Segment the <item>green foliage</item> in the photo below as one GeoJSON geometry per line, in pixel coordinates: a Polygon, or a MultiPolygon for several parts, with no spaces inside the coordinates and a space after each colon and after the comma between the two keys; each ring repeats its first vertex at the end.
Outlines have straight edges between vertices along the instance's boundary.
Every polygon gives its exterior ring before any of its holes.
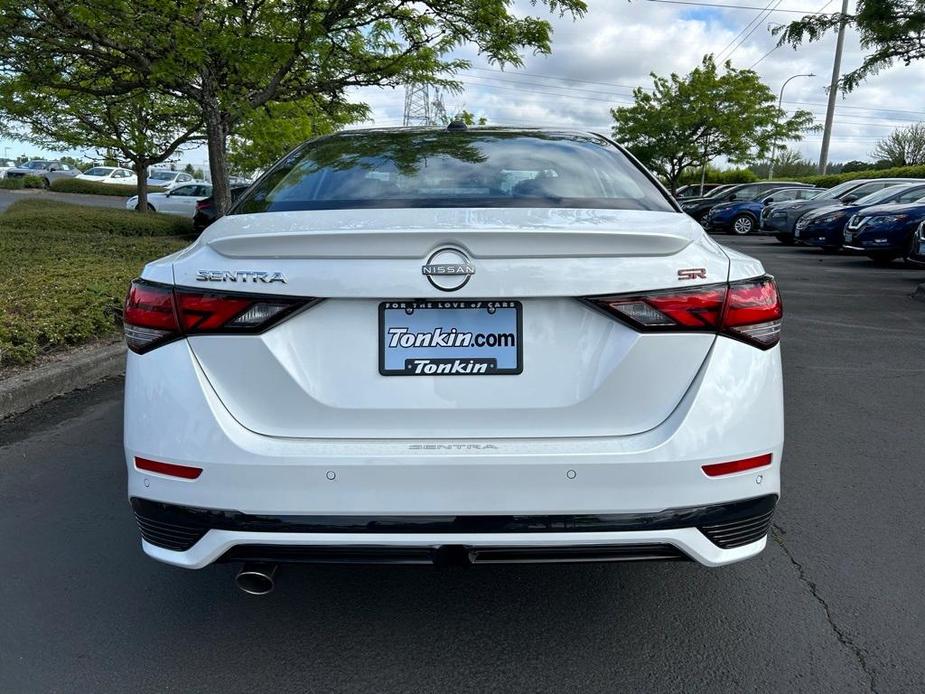
{"type": "Polygon", "coordinates": [[[188,239],[155,234],[137,235],[138,224],[159,224],[163,230],[180,228],[179,218],[161,219],[162,215],[139,215],[125,211],[75,206],[36,200],[23,200],[15,202],[6,213],[0,214],[0,368],[30,362],[46,351],[85,343],[96,338],[117,334],[120,329],[114,318],[123,301],[129,281],[138,274],[146,262],[180,249],[188,243],[188,239]]]}
{"type": "Polygon", "coordinates": [[[844,74],[839,83],[842,90],[851,91],[867,78],[898,62],[908,65],[914,61],[925,58],[925,4],[920,0],[857,0],[853,14],[848,14],[843,19],[840,13],[808,15],[785,26],[772,30],[773,34],[780,34],[780,44],[786,43],[796,47],[805,42],[818,41],[830,31],[836,31],[842,22],[856,30],[863,49],[869,51],[860,66],[844,74]]]}
{"type": "Polygon", "coordinates": [[[27,175],[22,178],[24,188],[40,189],[45,187],[45,183],[43,178],[39,176],[31,175],[27,175]]]}
{"type": "Polygon", "coordinates": [[[849,180],[861,178],[925,178],[925,164],[924,165],[910,166],[870,170],[847,172],[836,174],[806,176],[795,179],[804,182],[827,188],[849,180]]]}
{"type": "Polygon", "coordinates": [[[56,192],[89,194],[128,197],[136,194],[136,187],[131,185],[105,184],[97,181],[87,180],[81,180],[74,178],[59,178],[51,182],[50,189],[56,192]]]}
{"type": "Polygon", "coordinates": [[[23,178],[5,178],[0,178],[0,189],[5,189],[9,190],[22,189],[25,187],[23,178]]]}
{"type": "Polygon", "coordinates": [[[854,160],[844,163],[841,169],[841,173],[850,173],[871,170],[878,168],[875,163],[859,161],[860,160],[854,160]]]}
{"type": "Polygon", "coordinates": [[[87,206],[27,197],[12,204],[0,218],[0,226],[19,226],[33,224],[40,228],[59,228],[75,233],[102,233],[124,236],[177,236],[192,233],[192,220],[177,215],[157,214],[139,214],[130,210],[87,206]]]}
{"type": "Polygon", "coordinates": [[[752,70],[736,70],[728,60],[719,70],[711,54],[703,58],[701,65],[684,77],[673,74],[666,78],[652,74],[653,88],[650,92],[638,87],[633,94],[635,102],[632,106],[611,109],[615,124],[613,132],[615,138],[630,149],[643,163],[663,176],[673,191],[683,171],[692,166],[703,167],[722,155],[733,163],[743,163],[766,157],[775,142],[801,138],[801,133],[811,127],[814,118],[808,111],[798,111],[789,117],[777,106],[777,98],[752,70]]]}
{"type": "MultiPolygon", "coordinates": [[[[533,7],[578,18],[588,9],[585,0],[535,0],[515,7],[514,0],[354,0],[350,2],[268,2],[261,0],[221,2],[142,0],[78,0],[63,9],[59,0],[0,0],[0,61],[9,80],[23,80],[15,92],[29,99],[27,86],[42,94],[102,97],[119,108],[118,96],[156,108],[164,97],[169,104],[190,108],[205,126],[217,209],[226,210],[230,200],[227,184],[227,143],[240,125],[269,103],[297,103],[311,97],[332,119],[343,108],[349,89],[366,86],[399,87],[410,81],[424,81],[458,90],[452,74],[468,67],[471,62],[452,53],[465,44],[493,64],[520,66],[524,50],[545,55],[551,51],[551,22],[529,13],[533,7]]],[[[174,128],[157,127],[154,119],[137,130],[149,136],[158,131],[173,133],[174,128]]],[[[125,138],[118,138],[112,148],[119,149],[125,138]]],[[[84,109],[94,115],[107,109],[84,109]]]]}
{"type": "MultiPolygon", "coordinates": [[[[747,183],[759,180],[759,176],[756,175],[754,171],[748,168],[743,168],[719,169],[708,165],[706,170],[705,183],[719,183],[726,184],[747,183]]],[[[700,184],[700,171],[688,170],[679,178],[678,185],[695,184],[700,184]]]]}
{"type": "Polygon", "coordinates": [[[249,175],[269,167],[299,145],[314,137],[331,133],[342,126],[368,117],[367,106],[344,104],[333,113],[327,113],[319,108],[313,98],[290,103],[270,103],[252,111],[248,117],[239,125],[229,144],[229,161],[231,170],[243,174],[249,175]]]}

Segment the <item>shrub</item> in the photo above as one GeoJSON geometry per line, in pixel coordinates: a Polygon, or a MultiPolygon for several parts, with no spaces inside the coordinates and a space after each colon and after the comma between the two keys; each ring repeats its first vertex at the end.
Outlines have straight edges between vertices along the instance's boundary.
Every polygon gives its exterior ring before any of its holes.
{"type": "MultiPolygon", "coordinates": [[[[60,178],[52,181],[50,189],[56,192],[75,193],[129,197],[137,194],[137,188],[133,185],[104,184],[94,181],[82,180],[74,178],[60,178]]],[[[149,187],[149,191],[158,191],[163,189],[157,187],[149,187]]]]}
{"type": "Polygon", "coordinates": [[[0,189],[20,189],[24,188],[24,182],[23,178],[18,177],[14,178],[0,178],[0,189]]]}
{"type": "Polygon", "coordinates": [[[163,231],[180,227],[188,230],[190,223],[184,219],[121,210],[83,207],[32,199],[15,202],[6,213],[0,214],[0,374],[5,366],[29,363],[42,353],[54,349],[82,344],[97,338],[118,334],[119,328],[115,318],[124,298],[129,281],[138,274],[146,262],[178,250],[189,242],[189,238],[162,235],[163,231]],[[152,233],[138,234],[139,226],[152,233]]]}
{"type": "Polygon", "coordinates": [[[43,178],[39,176],[31,175],[26,175],[21,179],[25,188],[45,188],[45,183],[43,178]]]}
{"type": "Polygon", "coordinates": [[[78,233],[103,233],[121,236],[182,236],[192,234],[192,220],[180,216],[152,213],[141,213],[130,210],[85,206],[31,197],[14,202],[0,218],[0,228],[21,228],[58,229],[78,233]]]}
{"type": "Polygon", "coordinates": [[[799,181],[813,184],[822,187],[832,187],[846,181],[862,178],[925,178],[925,165],[897,167],[882,169],[846,172],[835,174],[818,175],[801,177],[794,179],[799,181]]]}

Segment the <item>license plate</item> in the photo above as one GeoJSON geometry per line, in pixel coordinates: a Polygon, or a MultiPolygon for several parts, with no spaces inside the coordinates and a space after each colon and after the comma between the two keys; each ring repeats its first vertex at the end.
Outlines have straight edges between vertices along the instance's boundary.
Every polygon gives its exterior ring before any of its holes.
{"type": "Polygon", "coordinates": [[[522,304],[516,301],[435,300],[431,301],[394,301],[379,303],[379,373],[386,376],[518,375],[523,371],[522,340],[522,304]]]}

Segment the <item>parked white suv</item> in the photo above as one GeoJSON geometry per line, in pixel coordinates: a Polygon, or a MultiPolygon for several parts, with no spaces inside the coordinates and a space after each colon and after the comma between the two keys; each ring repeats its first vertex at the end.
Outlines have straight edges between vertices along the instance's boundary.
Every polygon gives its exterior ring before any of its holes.
{"type": "Polygon", "coordinates": [[[779,340],[782,312],[777,287],[758,261],[715,244],[626,151],[594,133],[454,127],[448,130],[408,129],[345,132],[309,142],[278,163],[188,249],[148,265],[129,290],[124,313],[127,344],[125,439],[129,494],[148,555],[170,564],[197,569],[216,561],[246,562],[238,583],[248,592],[267,592],[279,562],[477,563],[691,558],[711,567],[741,560],[761,552],[779,493],[783,422],[779,340]]]}

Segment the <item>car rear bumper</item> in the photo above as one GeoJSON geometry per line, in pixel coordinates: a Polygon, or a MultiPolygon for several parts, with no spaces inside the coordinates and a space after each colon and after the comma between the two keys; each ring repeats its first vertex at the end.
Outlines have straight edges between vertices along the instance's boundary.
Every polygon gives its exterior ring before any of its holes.
{"type": "Polygon", "coordinates": [[[605,561],[694,558],[712,566],[748,557],[762,549],[778,498],[772,494],[746,500],[709,506],[633,514],[489,516],[257,516],[238,512],[188,508],[133,498],[132,504],[148,554],[168,563],[193,568],[221,560],[327,563],[406,563],[421,564],[454,561],[462,563],[506,563],[532,561],[605,561]]]}
{"type": "MultiPolygon", "coordinates": [[[[169,344],[143,355],[128,353],[126,377],[125,441],[129,497],[194,509],[227,509],[243,516],[289,517],[322,516],[377,518],[550,516],[653,515],[669,510],[708,507],[779,494],[783,420],[779,346],[765,351],[719,336],[701,369],[673,413],[657,427],[636,435],[601,437],[555,437],[523,439],[302,439],[262,436],[242,427],[222,404],[185,341],[169,344]],[[739,473],[709,478],[701,467],[706,464],[736,460],[772,453],[772,464],[739,473]],[[135,466],[135,457],[203,469],[198,479],[188,480],[142,470],[135,466]]],[[[169,549],[144,541],[144,549],[151,557],[180,566],[198,568],[218,560],[238,545],[309,546],[386,546],[430,548],[446,545],[470,547],[563,547],[596,545],[667,544],[703,564],[715,565],[737,561],[761,551],[764,539],[731,550],[716,546],[694,524],[646,529],[619,527],[593,531],[507,532],[400,533],[340,532],[270,532],[244,527],[212,527],[188,549],[169,549]]]]}

